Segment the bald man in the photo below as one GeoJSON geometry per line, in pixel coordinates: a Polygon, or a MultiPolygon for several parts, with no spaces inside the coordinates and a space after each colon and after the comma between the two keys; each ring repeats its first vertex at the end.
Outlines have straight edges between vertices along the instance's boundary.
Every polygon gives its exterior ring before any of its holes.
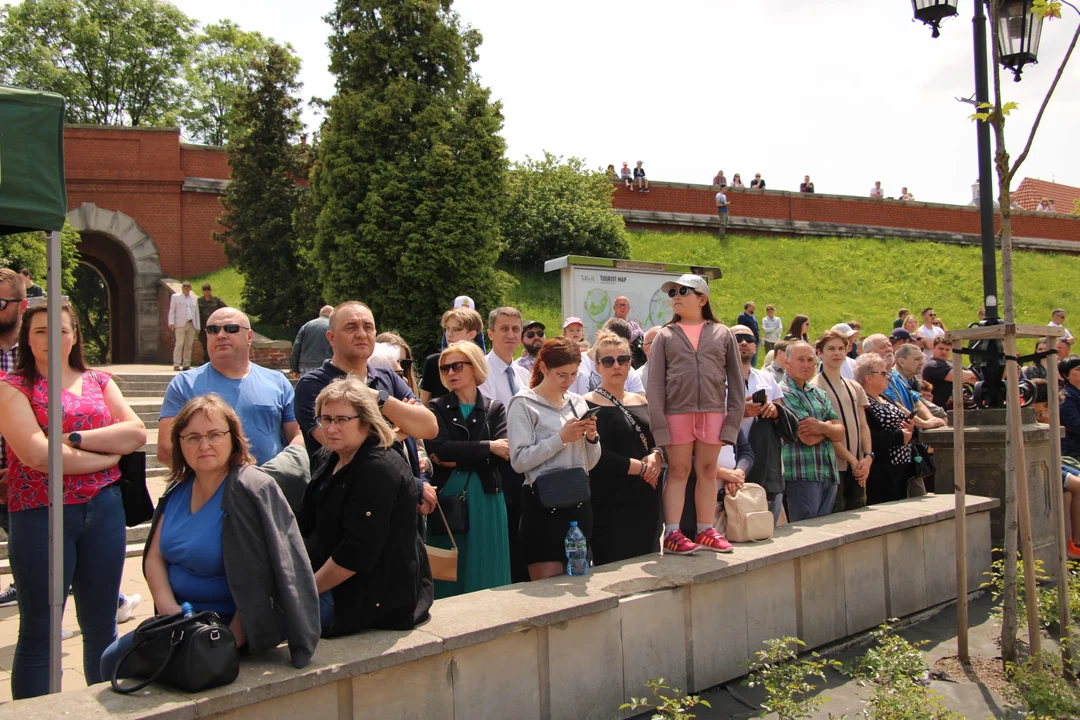
{"type": "Polygon", "coordinates": [[[215,311],[208,319],[205,329],[208,335],[209,364],[177,374],[168,386],[161,409],[158,430],[157,459],[169,467],[173,450],[170,436],[173,419],[191,398],[211,393],[219,394],[237,413],[257,463],[262,465],[282,451],[301,432],[293,411],[294,390],[283,373],[250,363],[250,350],[254,335],[247,316],[239,310],[227,307],[215,311]]]}
{"type": "Polygon", "coordinates": [[[334,308],[326,304],[321,310],[318,317],[307,322],[300,329],[294,341],[290,356],[290,371],[296,375],[302,375],[322,366],[323,362],[331,358],[334,353],[328,338],[329,326],[329,318],[334,308]]]}

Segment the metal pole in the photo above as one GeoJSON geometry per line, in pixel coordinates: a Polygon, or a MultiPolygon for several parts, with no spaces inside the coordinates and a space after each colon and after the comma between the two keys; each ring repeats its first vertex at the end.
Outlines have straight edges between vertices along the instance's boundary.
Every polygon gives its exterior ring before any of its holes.
{"type": "Polygon", "coordinates": [[[960,662],[969,662],[968,633],[969,629],[968,606],[966,523],[966,480],[964,423],[962,341],[954,340],[952,344],[953,352],[953,412],[955,521],[956,543],[958,655],[960,662]]]}
{"type": "MultiPolygon", "coordinates": [[[[1063,502],[1063,494],[1056,491],[1056,480],[1062,471],[1060,437],[1060,423],[1058,399],[1059,376],[1056,350],[1048,347],[1051,353],[1046,359],[1049,421],[1051,452],[1050,457],[1051,505],[1055,518],[1055,525],[1057,552],[1057,584],[1059,607],[1059,622],[1060,644],[1066,677],[1072,677],[1072,656],[1070,638],[1070,608],[1068,590],[1068,567],[1063,502]]],[[[1074,498],[1072,502],[1080,502],[1080,498],[1074,498]]]]}
{"type": "MultiPolygon", "coordinates": [[[[997,324],[999,318],[997,288],[992,162],[990,126],[988,122],[976,122],[977,134],[979,177],[981,240],[984,302],[986,312],[985,325],[997,324]]],[[[989,102],[989,94],[987,36],[987,17],[984,11],[984,0],[975,0],[975,14],[973,20],[975,60],[975,96],[977,104],[989,102]]]]}
{"type": "Polygon", "coordinates": [[[61,692],[61,630],[63,615],[63,484],[62,461],[62,395],[61,310],[62,285],[61,276],[61,236],[59,231],[53,231],[49,236],[47,252],[47,275],[49,300],[47,309],[48,331],[48,424],[49,572],[50,638],[49,693],[61,692]]]}

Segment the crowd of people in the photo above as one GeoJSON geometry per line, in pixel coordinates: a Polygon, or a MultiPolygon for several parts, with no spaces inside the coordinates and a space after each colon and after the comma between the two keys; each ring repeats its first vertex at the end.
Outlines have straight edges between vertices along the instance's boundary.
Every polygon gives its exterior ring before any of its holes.
{"type": "MultiPolygon", "coordinates": [[[[934,491],[932,453],[918,433],[944,425],[952,383],[972,379],[952,358],[934,309],[921,311],[922,324],[903,311],[892,333],[861,336],[861,324],[850,320],[813,336],[811,318],[798,314],[786,325],[771,304],[759,321],[752,301],[729,327],[712,307],[708,280],[689,273],[660,286],[672,302],[673,320],[662,327],[641,328],[625,296],[613,302],[614,315],[590,338],[581,319],[567,316],[555,336],[511,306],[495,308],[483,319],[464,295],[441,318],[445,346],[419,368],[407,342],[394,332],[379,332],[371,307],[357,300],[328,307],[301,330],[293,366],[300,376],[294,388],[284,373],[251,363],[251,322],[237,309],[220,306],[199,322],[207,338],[207,364],[178,373],[169,384],[158,421],[158,459],[170,469],[169,485],[157,504],[144,552],[143,570],[157,613],[176,613],[183,603],[218,613],[245,655],[288,643],[292,664],[303,668],[321,640],[374,628],[406,630],[428,619],[434,599],[566,573],[565,538],[573,522],[585,536],[593,565],[651,554],[737,553],[716,522],[718,506],[752,482],[763,487],[775,523],[794,522],[934,491]],[[456,580],[434,579],[426,548],[458,548],[456,580]]],[[[125,553],[124,510],[117,484],[119,459],[145,445],[147,431],[108,373],[86,368],[77,314],[64,297],[62,302],[64,523],[64,586],[74,588],[88,684],[128,674],[121,660],[134,637],[117,633],[117,606],[125,553]]],[[[48,689],[47,508],[47,298],[25,299],[25,286],[13,272],[0,270],[0,403],[9,410],[0,415],[12,569],[17,584],[20,626],[11,683],[16,699],[43,694],[48,689]]],[[[1066,385],[1062,406],[1063,449],[1080,456],[1080,358],[1060,357],[1066,385]]],[[[1066,492],[1080,492],[1079,463],[1062,477],[1066,492]]],[[[172,319],[193,325],[199,308],[181,291],[189,312],[172,319]]],[[[1080,499],[1073,504],[1073,533],[1080,533],[1080,499]]]]}

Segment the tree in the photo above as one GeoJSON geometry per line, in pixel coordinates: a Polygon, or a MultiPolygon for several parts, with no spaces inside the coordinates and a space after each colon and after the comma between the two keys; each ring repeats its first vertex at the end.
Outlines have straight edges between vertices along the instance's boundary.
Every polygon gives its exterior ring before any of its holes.
{"type": "Polygon", "coordinates": [[[60,93],[67,99],[67,122],[137,126],[177,124],[185,89],[179,79],[193,49],[190,37],[194,22],[170,3],[159,0],[27,0],[0,9],[0,82],[60,93]]]}
{"type": "Polygon", "coordinates": [[[337,77],[311,178],[315,203],[320,207],[313,253],[327,301],[362,300],[371,306],[381,327],[402,331],[417,349],[432,347],[438,338],[438,319],[457,294],[471,295],[482,309],[500,305],[511,280],[493,267],[501,251],[498,223],[504,201],[506,167],[501,108],[470,70],[482,38],[476,30],[463,27],[449,0],[340,0],[326,19],[332,27],[330,69],[337,77]]]}
{"type": "MultiPolygon", "coordinates": [[[[256,62],[267,59],[270,48],[276,43],[257,32],[245,32],[229,19],[205,27],[196,41],[196,47],[186,72],[186,80],[188,87],[188,106],[183,113],[185,134],[197,141],[212,145],[225,145],[228,141],[235,117],[237,103],[242,95],[251,91],[256,81],[256,62]]],[[[297,63],[292,47],[287,44],[282,47],[297,63]]]]}
{"type": "Polygon", "coordinates": [[[297,325],[308,318],[308,311],[319,298],[313,298],[310,273],[305,272],[295,245],[292,221],[302,190],[297,181],[302,170],[296,138],[303,128],[299,113],[300,101],[293,95],[301,88],[296,79],[299,61],[281,46],[272,45],[265,60],[255,61],[256,82],[253,90],[241,97],[236,108],[236,126],[227,146],[232,178],[222,202],[225,211],[219,220],[226,232],[215,234],[215,239],[223,243],[227,257],[245,277],[243,303],[245,311],[257,315],[262,322],[283,325],[297,325]]]}
{"type": "Polygon", "coordinates": [[[614,191],[604,172],[586,170],[582,160],[573,156],[564,163],[561,158],[545,151],[544,159],[539,162],[527,157],[525,163],[516,163],[508,174],[509,202],[501,225],[507,244],[503,257],[511,261],[538,268],[548,259],[571,254],[581,254],[600,257],[629,258],[630,248],[623,218],[611,211],[611,196],[614,191]]]}
{"type": "MultiPolygon", "coordinates": [[[[24,267],[30,270],[35,282],[47,290],[47,247],[48,235],[40,231],[6,235],[0,235],[0,267],[8,267],[18,272],[24,267]]],[[[75,275],[76,267],[79,263],[79,255],[77,249],[80,239],[79,232],[66,220],[61,233],[61,278],[63,294],[69,295],[73,292],[76,280],[75,275]]]]}

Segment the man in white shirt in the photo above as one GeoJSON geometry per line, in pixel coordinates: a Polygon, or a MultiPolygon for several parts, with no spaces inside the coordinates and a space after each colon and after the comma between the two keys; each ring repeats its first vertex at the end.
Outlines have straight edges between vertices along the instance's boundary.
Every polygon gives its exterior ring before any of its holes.
{"type": "Polygon", "coordinates": [[[945,331],[941,328],[934,325],[936,314],[932,307],[928,307],[922,310],[921,315],[923,323],[915,332],[915,336],[918,346],[924,351],[924,359],[928,360],[932,357],[934,341],[937,337],[941,337],[945,335],[945,331]]]}
{"type": "Polygon", "coordinates": [[[1047,325],[1051,327],[1062,327],[1065,333],[1064,337],[1070,340],[1073,336],[1071,332],[1063,326],[1066,316],[1066,311],[1062,308],[1055,308],[1052,313],[1052,319],[1047,325]]]}
{"type": "MultiPolygon", "coordinates": [[[[753,332],[747,326],[737,325],[730,327],[737,341],[743,368],[746,398],[741,429],[749,441],[752,426],[758,418],[773,419],[777,417],[778,411],[774,403],[783,402],[784,393],[772,373],[756,369],[751,366],[751,360],[758,350],[753,332]],[[765,390],[766,402],[760,404],[753,402],[754,393],[765,390]]],[[[782,504],[783,492],[777,487],[766,487],[770,509],[773,513],[775,522],[779,517],[782,504]]],[[[780,447],[777,443],[772,449],[776,454],[771,460],[762,457],[762,467],[771,466],[779,468],[781,465],[779,457],[780,447]]],[[[781,472],[776,479],[782,478],[781,472]]]]}
{"type": "Polygon", "coordinates": [[[489,368],[488,379],[477,388],[490,401],[499,401],[504,407],[508,406],[510,398],[522,389],[529,387],[530,373],[519,365],[514,363],[514,354],[520,344],[523,320],[520,311],[512,307],[499,307],[489,312],[488,333],[492,348],[486,357],[489,368]]]}
{"type": "Polygon", "coordinates": [[[883,193],[880,181],[876,181],[874,187],[870,191],[870,197],[880,199],[883,197],[883,193]]]}
{"type": "Polygon", "coordinates": [[[191,292],[191,283],[185,280],[182,284],[182,292],[171,296],[167,322],[170,329],[174,331],[175,341],[173,355],[174,365],[173,370],[190,370],[193,343],[200,329],[199,313],[197,299],[191,292]]]}

